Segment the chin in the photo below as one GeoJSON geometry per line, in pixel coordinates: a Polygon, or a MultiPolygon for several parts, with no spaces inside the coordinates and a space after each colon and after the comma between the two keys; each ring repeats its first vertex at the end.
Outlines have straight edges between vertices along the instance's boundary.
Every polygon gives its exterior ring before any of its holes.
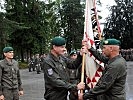
{"type": "Polygon", "coordinates": [[[105,56],[106,56],[105,53],[101,53],[105,56]]]}
{"type": "Polygon", "coordinates": [[[58,55],[64,56],[65,54],[66,53],[61,53],[58,55]]]}

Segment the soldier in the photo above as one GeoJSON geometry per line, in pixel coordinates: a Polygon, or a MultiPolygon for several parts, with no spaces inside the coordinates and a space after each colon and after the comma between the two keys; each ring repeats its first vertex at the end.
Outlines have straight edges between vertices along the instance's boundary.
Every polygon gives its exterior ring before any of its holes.
{"type": "Polygon", "coordinates": [[[131,61],[133,61],[133,49],[131,47],[131,56],[130,54],[131,58],[131,61]]]}
{"type": "Polygon", "coordinates": [[[37,74],[40,74],[41,70],[41,61],[39,55],[40,54],[36,54],[35,63],[37,74]]]}
{"type": "Polygon", "coordinates": [[[43,70],[43,62],[46,57],[46,54],[43,54],[40,56],[40,60],[41,70],[43,70]]]}
{"type": "Polygon", "coordinates": [[[23,90],[21,86],[22,84],[20,76],[19,67],[18,62],[13,59],[14,54],[13,49],[12,47],[5,47],[3,50],[3,51],[5,58],[6,59],[1,60],[0,63],[0,100],[19,100],[19,95],[23,95],[23,90]]]}
{"type": "Polygon", "coordinates": [[[35,67],[34,62],[35,62],[34,55],[32,57],[28,59],[29,61],[28,65],[29,69],[29,72],[33,71],[31,70],[35,71],[35,67]]]}
{"type": "MultiPolygon", "coordinates": [[[[77,69],[68,69],[69,73],[70,81],[72,83],[77,83],[76,77],[76,73],[77,69]]],[[[75,60],[77,58],[77,54],[76,50],[72,50],[70,53],[70,58],[71,60],[75,60]]]]}
{"type": "MultiPolygon", "coordinates": [[[[79,100],[87,99],[100,100],[126,100],[125,89],[126,75],[127,77],[126,66],[126,62],[124,58],[119,54],[120,50],[120,41],[115,39],[108,39],[104,41],[103,40],[103,45],[102,49],[103,55],[94,49],[89,45],[87,45],[88,49],[96,58],[105,63],[105,68],[101,77],[95,87],[91,89],[86,93],[82,94],[83,93],[79,94],[79,100]]],[[[87,43],[85,42],[84,42],[85,44],[87,43]]]]}
{"type": "MultiPolygon", "coordinates": [[[[70,83],[74,84],[78,84],[79,82],[78,71],[80,66],[79,65],[77,69],[70,69],[68,68],[69,75],[70,79],[70,83]]],[[[70,92],[69,97],[70,100],[77,100],[78,98],[78,93],[77,95],[78,91],[68,91],[70,92]]],[[[72,50],[69,55],[70,57],[69,58],[74,61],[75,60],[77,59],[77,51],[76,50],[72,50]]]]}
{"type": "MultiPolygon", "coordinates": [[[[82,89],[84,88],[80,88],[77,84],[73,84],[69,82],[70,80],[68,73],[66,69],[66,67],[73,68],[77,68],[74,66],[77,66],[81,64],[82,60],[82,54],[86,49],[82,47],[80,53],[75,61],[73,61],[69,59],[66,57],[64,59],[64,54],[66,50],[65,46],[66,42],[64,38],[60,37],[56,37],[52,39],[51,46],[51,50],[50,52],[45,59],[43,64],[44,68],[43,67],[44,71],[45,85],[45,90],[44,98],[47,100],[67,100],[67,95],[69,90],[73,90],[82,89]]],[[[81,82],[82,86],[84,86],[83,82],[82,84],[81,82]]]]}

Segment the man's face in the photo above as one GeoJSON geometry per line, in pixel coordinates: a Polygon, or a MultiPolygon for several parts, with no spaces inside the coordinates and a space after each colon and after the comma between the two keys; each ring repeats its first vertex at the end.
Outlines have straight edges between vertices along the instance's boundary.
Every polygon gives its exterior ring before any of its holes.
{"type": "Polygon", "coordinates": [[[102,50],[102,52],[105,56],[110,57],[111,50],[112,50],[109,45],[103,45],[102,50]]]}
{"type": "Polygon", "coordinates": [[[14,52],[12,51],[8,51],[10,52],[4,53],[4,56],[9,59],[12,59],[14,56],[14,52]]]}
{"type": "Polygon", "coordinates": [[[59,55],[64,55],[66,50],[65,45],[61,46],[55,46],[54,44],[53,48],[56,54],[59,55]]]}
{"type": "Polygon", "coordinates": [[[77,58],[77,54],[74,54],[70,56],[72,59],[76,59],[77,58]]]}

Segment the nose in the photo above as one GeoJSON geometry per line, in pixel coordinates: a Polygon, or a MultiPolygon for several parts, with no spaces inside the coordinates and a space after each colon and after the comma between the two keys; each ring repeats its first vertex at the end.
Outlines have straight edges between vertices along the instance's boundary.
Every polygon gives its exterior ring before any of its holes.
{"type": "Polygon", "coordinates": [[[67,51],[66,47],[63,47],[64,51],[67,51]]]}

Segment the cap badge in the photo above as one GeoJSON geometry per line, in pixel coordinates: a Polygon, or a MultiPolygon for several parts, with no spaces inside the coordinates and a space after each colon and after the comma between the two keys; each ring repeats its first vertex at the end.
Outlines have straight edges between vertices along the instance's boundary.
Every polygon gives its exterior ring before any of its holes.
{"type": "Polygon", "coordinates": [[[106,41],[104,41],[105,44],[109,44],[108,43],[107,39],[106,41]]]}

